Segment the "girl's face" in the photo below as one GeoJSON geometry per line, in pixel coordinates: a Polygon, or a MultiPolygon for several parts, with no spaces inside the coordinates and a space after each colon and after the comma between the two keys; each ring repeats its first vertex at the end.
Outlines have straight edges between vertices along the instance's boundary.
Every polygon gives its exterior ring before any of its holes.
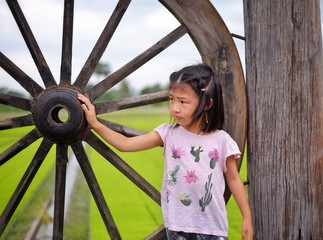
{"type": "Polygon", "coordinates": [[[194,133],[200,133],[200,124],[192,124],[192,119],[195,112],[199,104],[199,100],[198,96],[190,86],[186,84],[178,84],[171,88],[169,94],[170,108],[170,112],[178,124],[185,128],[185,129],[194,133]]]}

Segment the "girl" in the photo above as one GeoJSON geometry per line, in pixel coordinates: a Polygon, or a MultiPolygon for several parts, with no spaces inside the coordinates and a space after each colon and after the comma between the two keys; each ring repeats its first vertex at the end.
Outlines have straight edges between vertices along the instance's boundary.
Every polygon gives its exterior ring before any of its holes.
{"type": "Polygon", "coordinates": [[[177,124],[163,124],[147,134],[130,138],[122,135],[106,127],[97,120],[94,107],[86,97],[80,94],[78,96],[90,127],[100,135],[110,144],[121,151],[139,151],[163,145],[165,162],[163,183],[161,191],[161,202],[165,228],[168,239],[228,239],[228,224],[224,198],[225,182],[224,175],[231,191],[239,207],[243,217],[242,230],[242,239],[253,239],[253,230],[251,213],[243,185],[238,173],[234,159],[240,157],[240,152],[236,143],[222,128],[224,120],[224,112],[221,88],[218,78],[206,63],[186,67],[170,75],[169,99],[170,105],[170,112],[177,124]]]}

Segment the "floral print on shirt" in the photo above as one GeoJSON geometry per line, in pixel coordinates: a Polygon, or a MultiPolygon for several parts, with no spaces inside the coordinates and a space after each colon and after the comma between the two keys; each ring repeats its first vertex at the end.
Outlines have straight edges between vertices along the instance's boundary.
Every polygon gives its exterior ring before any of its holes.
{"type": "Polygon", "coordinates": [[[218,163],[219,159],[220,159],[218,150],[215,147],[213,150],[208,153],[208,157],[210,158],[210,168],[213,169],[215,168],[216,164],[217,161],[218,163]]]}
{"type": "MultiPolygon", "coordinates": [[[[216,167],[216,163],[220,161],[220,155],[218,149],[214,147],[210,152],[209,150],[206,158],[203,158],[201,154],[203,153],[203,145],[191,145],[190,150],[190,154],[195,158],[191,159],[199,165],[201,160],[206,159],[205,160],[209,159],[209,165],[210,169],[214,169],[216,167]]],[[[196,169],[192,170],[187,170],[185,176],[182,171],[180,174],[180,166],[176,165],[174,169],[169,171],[167,175],[167,180],[168,186],[172,187],[176,185],[178,181],[178,175],[183,175],[186,184],[190,185],[197,182],[199,179],[196,173],[196,169]]],[[[212,200],[212,189],[213,185],[212,180],[212,173],[208,174],[208,179],[205,183],[204,188],[204,196],[200,196],[198,203],[203,213],[212,200]]],[[[183,192],[181,193],[177,193],[176,198],[179,201],[185,206],[190,206],[192,203],[192,194],[188,192],[183,192]]],[[[171,149],[172,158],[178,161],[184,160],[180,158],[185,155],[185,151],[182,148],[182,146],[172,146],[171,149]]],[[[168,188],[167,193],[167,202],[169,202],[170,191],[168,188]]]]}
{"type": "Polygon", "coordinates": [[[190,183],[194,182],[195,184],[198,179],[198,177],[195,173],[195,169],[194,171],[187,171],[187,172],[186,176],[184,176],[186,179],[186,183],[190,184],[190,183]]]}
{"type": "Polygon", "coordinates": [[[184,151],[180,148],[182,147],[178,147],[172,146],[171,149],[172,153],[172,157],[175,159],[180,159],[182,155],[183,156],[184,155],[184,151]]]}

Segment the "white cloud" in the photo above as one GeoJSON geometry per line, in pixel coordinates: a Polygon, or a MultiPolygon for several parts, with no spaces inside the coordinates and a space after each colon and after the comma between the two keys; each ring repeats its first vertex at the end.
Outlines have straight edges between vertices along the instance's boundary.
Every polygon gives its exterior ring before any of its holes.
{"type": "MultiPolygon", "coordinates": [[[[157,1],[142,0],[138,2],[132,2],[129,6],[106,50],[101,60],[111,65],[113,72],[147,49],[176,28],[179,24],[172,14],[157,1]]],[[[63,2],[52,0],[31,0],[19,2],[29,24],[48,64],[56,80],[59,81],[63,17],[63,2]]],[[[95,44],[112,12],[117,1],[113,4],[102,1],[81,0],[75,2],[73,45],[73,53],[72,78],[75,79],[95,44]]],[[[167,84],[169,73],[187,64],[192,64],[200,61],[200,57],[195,46],[189,37],[185,36],[132,74],[127,77],[132,87],[138,90],[148,84],[160,83],[167,84]]],[[[43,85],[38,72],[7,5],[3,0],[0,4],[0,13],[6,20],[6,28],[3,21],[0,21],[0,36],[6,36],[0,39],[0,50],[31,77],[43,85]]],[[[10,82],[6,81],[5,85],[11,88],[22,88],[0,68],[0,78],[3,83],[5,79],[10,79],[10,82]]]]}
{"type": "MultiPolygon", "coordinates": [[[[151,46],[179,25],[177,21],[168,10],[157,1],[145,0],[131,2],[109,44],[101,60],[111,65],[113,71],[118,69],[151,46]]],[[[58,81],[60,68],[63,15],[63,2],[55,0],[31,0],[19,2],[47,62],[56,80],[58,81]]],[[[75,8],[74,19],[72,79],[76,78],[111,15],[118,0],[101,1],[85,0],[79,0],[74,3],[75,8]]],[[[161,83],[167,83],[169,74],[173,71],[187,64],[193,64],[200,61],[200,57],[191,39],[185,36],[128,77],[131,86],[137,90],[148,84],[161,83]]],[[[37,70],[24,41],[5,1],[0,1],[0,50],[31,77],[43,85],[37,70]]],[[[243,15],[243,1],[239,0],[224,1],[220,0],[211,0],[215,7],[223,19],[230,32],[244,36],[243,15]]],[[[0,85],[15,89],[23,89],[0,67],[0,85]]],[[[242,62],[244,62],[244,40],[235,40],[242,62]]]]}

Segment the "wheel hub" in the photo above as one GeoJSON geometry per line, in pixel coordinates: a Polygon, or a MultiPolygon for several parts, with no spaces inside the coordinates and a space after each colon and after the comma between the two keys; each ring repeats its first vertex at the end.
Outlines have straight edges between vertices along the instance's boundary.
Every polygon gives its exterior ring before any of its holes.
{"type": "Polygon", "coordinates": [[[36,100],[33,107],[33,119],[38,130],[46,137],[54,142],[61,143],[69,143],[74,142],[82,136],[87,128],[87,123],[80,103],[77,98],[77,93],[80,93],[72,88],[59,86],[44,91],[36,100]]]}

